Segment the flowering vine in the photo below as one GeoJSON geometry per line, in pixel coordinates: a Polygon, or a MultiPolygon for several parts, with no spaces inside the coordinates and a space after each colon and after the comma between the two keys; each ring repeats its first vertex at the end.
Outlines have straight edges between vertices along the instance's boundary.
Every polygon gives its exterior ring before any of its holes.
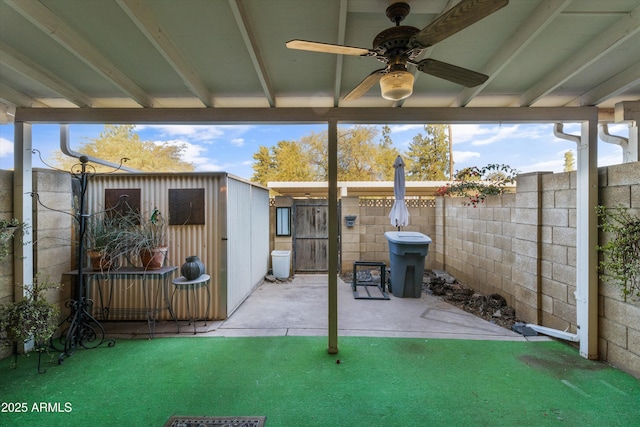
{"type": "Polygon", "coordinates": [[[439,196],[454,196],[467,197],[468,201],[463,203],[463,205],[476,207],[480,203],[484,203],[487,196],[503,194],[509,190],[508,186],[515,183],[517,176],[519,172],[509,166],[500,164],[489,164],[481,168],[475,166],[463,169],[456,173],[454,182],[439,188],[435,194],[439,196]]]}

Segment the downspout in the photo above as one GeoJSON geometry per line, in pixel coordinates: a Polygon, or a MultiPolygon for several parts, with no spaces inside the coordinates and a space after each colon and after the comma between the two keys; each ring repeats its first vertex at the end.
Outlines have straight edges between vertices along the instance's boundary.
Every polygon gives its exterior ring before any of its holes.
{"type": "Polygon", "coordinates": [[[106,160],[93,157],[73,150],[70,146],[69,137],[69,133],[68,124],[60,124],[60,148],[63,153],[68,156],[78,158],[81,156],[87,157],[89,161],[98,164],[109,167],[114,168],[114,170],[122,170],[130,172],[140,172],[139,170],[132,168],[128,167],[124,165],[113,163],[106,160]]]}
{"type": "Polygon", "coordinates": [[[605,142],[613,144],[618,145],[622,148],[623,152],[623,163],[628,163],[636,160],[631,160],[632,154],[630,148],[629,139],[624,137],[609,134],[608,124],[604,123],[599,126],[599,138],[605,142]]]}
{"type": "MultiPolygon", "coordinates": [[[[550,336],[573,342],[579,342],[580,339],[579,335],[539,325],[533,324],[527,324],[526,326],[537,332],[550,336]]],[[[582,137],[569,134],[563,132],[563,123],[555,123],[553,131],[554,136],[561,139],[572,141],[579,146],[582,137]]]]}

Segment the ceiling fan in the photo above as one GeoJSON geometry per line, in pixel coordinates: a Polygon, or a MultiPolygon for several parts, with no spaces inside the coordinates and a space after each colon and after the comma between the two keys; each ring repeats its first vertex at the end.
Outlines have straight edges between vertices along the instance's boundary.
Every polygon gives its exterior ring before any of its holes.
{"type": "Polygon", "coordinates": [[[334,44],[295,39],[286,43],[286,48],[318,52],[357,56],[372,57],[387,64],[385,67],[374,71],[345,96],[343,100],[353,100],[361,97],[379,81],[383,98],[397,102],[410,96],[413,91],[414,75],[406,69],[408,64],[415,66],[417,70],[467,87],[472,87],[482,84],[488,79],[486,75],[447,63],[429,58],[418,61],[415,60],[424,50],[447,38],[486,17],[507,5],[510,0],[462,0],[421,30],[411,26],[401,26],[400,22],[410,13],[410,5],[403,1],[392,4],[386,9],[386,16],[397,25],[381,32],[373,39],[373,49],[346,46],[334,44]]]}

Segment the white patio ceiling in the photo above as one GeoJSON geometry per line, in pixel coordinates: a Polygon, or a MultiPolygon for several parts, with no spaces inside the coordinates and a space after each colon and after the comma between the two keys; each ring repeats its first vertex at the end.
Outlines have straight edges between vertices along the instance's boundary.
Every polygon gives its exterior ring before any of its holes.
{"type": "MultiPolygon", "coordinates": [[[[296,38],[370,48],[374,35],[393,25],[384,14],[390,0],[67,0],[0,0],[0,102],[8,108],[10,122],[14,107],[53,108],[166,108],[393,107],[540,107],[595,106],[612,109],[617,102],[640,100],[640,0],[512,0],[501,10],[435,45],[419,57],[441,60],[489,75],[486,84],[470,89],[419,72],[412,97],[398,104],[382,99],[377,85],[361,98],[347,103],[341,98],[382,63],[371,58],[326,54],[287,49],[284,42],[296,38]]],[[[422,28],[459,1],[455,0],[410,0],[411,12],[402,24],[422,28]]]]}

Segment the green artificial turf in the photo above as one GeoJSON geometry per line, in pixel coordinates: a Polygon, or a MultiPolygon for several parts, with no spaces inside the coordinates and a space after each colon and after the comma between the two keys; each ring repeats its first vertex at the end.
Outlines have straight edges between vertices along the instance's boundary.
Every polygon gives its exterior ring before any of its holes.
{"type": "Polygon", "coordinates": [[[152,340],[119,340],[115,346],[78,351],[61,365],[47,359],[45,375],[36,373],[37,356],[19,357],[17,369],[10,369],[11,358],[0,362],[0,399],[5,410],[12,404],[26,403],[27,411],[23,413],[0,412],[0,426],[162,426],[171,415],[211,416],[267,415],[266,426],[537,426],[552,425],[575,426],[640,426],[640,380],[601,363],[582,359],[574,349],[560,342],[517,342],[387,338],[341,337],[339,355],[328,355],[325,337],[273,337],[217,338],[159,338],[152,340]],[[61,412],[40,412],[32,410],[42,402],[61,412]]]}

